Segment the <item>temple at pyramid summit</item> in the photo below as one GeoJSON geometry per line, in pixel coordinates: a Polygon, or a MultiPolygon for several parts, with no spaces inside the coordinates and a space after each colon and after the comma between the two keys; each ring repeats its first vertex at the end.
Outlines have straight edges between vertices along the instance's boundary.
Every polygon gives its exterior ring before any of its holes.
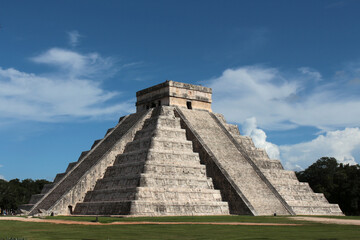
{"type": "Polygon", "coordinates": [[[343,215],[338,205],[329,203],[323,194],[313,192],[307,183],[298,181],[294,172],[285,170],[279,160],[270,159],[264,150],[255,147],[250,137],[241,135],[236,125],[228,124],[223,115],[211,112],[212,89],[206,87],[171,81],[167,81],[137,92],[136,113],[121,117],[117,125],[107,131],[103,139],[96,140],[89,151],[82,152],[78,160],[69,164],[65,172],[57,174],[53,183],[44,186],[41,194],[33,195],[29,203],[21,206],[22,214],[39,216],[54,215],[125,215],[148,216],[175,215],[227,215],[232,214],[257,215],[343,215]]]}

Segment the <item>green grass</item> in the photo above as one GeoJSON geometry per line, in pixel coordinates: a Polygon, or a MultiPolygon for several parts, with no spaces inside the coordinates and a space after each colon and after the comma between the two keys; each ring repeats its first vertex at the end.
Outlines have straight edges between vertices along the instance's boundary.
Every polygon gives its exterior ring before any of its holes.
{"type": "MultiPolygon", "coordinates": [[[[98,221],[102,223],[119,222],[136,222],[140,221],[153,222],[240,222],[263,223],[299,223],[299,221],[292,220],[287,217],[278,216],[276,217],[268,216],[263,217],[245,216],[241,216],[236,215],[232,216],[175,216],[153,217],[98,217],[98,221]]],[[[54,217],[45,217],[48,219],[56,219],[78,221],[87,221],[92,222],[96,220],[96,216],[56,216],[54,217]]]]}
{"type": "Polygon", "coordinates": [[[358,227],[352,226],[324,225],[320,224],[313,224],[301,226],[272,226],[225,226],[203,225],[128,225],[106,226],[90,226],[68,225],[63,225],[40,223],[5,222],[5,224],[1,223],[0,230],[2,236],[23,237],[29,240],[32,239],[223,239],[319,239],[358,239],[360,232],[358,227]]]}

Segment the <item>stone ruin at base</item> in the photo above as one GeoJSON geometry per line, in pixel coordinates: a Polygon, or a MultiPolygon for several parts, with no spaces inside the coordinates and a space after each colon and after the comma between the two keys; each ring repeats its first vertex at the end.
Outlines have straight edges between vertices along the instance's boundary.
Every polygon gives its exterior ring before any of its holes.
{"type": "Polygon", "coordinates": [[[30,215],[144,215],[148,216],[171,215],[225,215],[232,214],[261,215],[333,215],[343,215],[337,204],[329,204],[322,193],[314,193],[307,183],[298,181],[293,171],[284,170],[279,160],[270,159],[264,150],[255,147],[250,137],[240,135],[238,126],[226,123],[224,116],[211,112],[211,98],[212,92],[210,88],[171,81],[167,81],[158,85],[137,92],[137,112],[120,118],[119,123],[113,128],[109,129],[103,139],[96,140],[90,150],[82,153],[77,162],[70,163],[64,173],[57,174],[52,184],[45,185],[41,193],[32,196],[30,203],[22,206],[23,213],[30,215]]]}

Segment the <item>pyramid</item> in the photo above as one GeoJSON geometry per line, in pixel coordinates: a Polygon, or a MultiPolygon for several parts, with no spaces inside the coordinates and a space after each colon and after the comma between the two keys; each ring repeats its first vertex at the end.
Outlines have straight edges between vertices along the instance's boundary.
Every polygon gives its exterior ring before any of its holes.
{"type": "Polygon", "coordinates": [[[136,113],[121,117],[117,125],[107,131],[104,138],[95,142],[89,151],[82,152],[77,162],[71,162],[65,172],[57,175],[52,183],[44,186],[41,194],[33,195],[29,203],[21,206],[22,212],[28,215],[128,215],[150,216],[173,215],[225,215],[232,214],[261,215],[343,215],[338,205],[329,203],[322,193],[314,193],[307,183],[299,182],[293,171],[284,170],[280,161],[270,159],[264,150],[255,147],[250,137],[241,135],[236,125],[228,124],[223,115],[211,112],[212,90],[206,87],[171,81],[165,82],[137,92],[136,113]]]}

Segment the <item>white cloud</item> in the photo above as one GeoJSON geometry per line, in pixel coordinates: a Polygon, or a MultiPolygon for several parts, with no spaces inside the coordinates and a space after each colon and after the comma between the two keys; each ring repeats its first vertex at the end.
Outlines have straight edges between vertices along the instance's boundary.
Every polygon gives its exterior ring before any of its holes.
{"type": "Polygon", "coordinates": [[[69,42],[70,46],[75,47],[79,44],[79,39],[81,36],[78,31],[74,30],[67,33],[68,34],[69,42]]]}
{"type": "Polygon", "coordinates": [[[73,118],[90,118],[116,114],[123,112],[127,112],[133,107],[127,102],[116,104],[107,103],[121,93],[114,91],[108,91],[102,88],[101,83],[102,78],[96,79],[113,70],[111,60],[102,58],[98,53],[84,54],[64,49],[56,48],[52,48],[44,53],[31,59],[35,62],[49,64],[54,66],[60,71],[40,75],[31,73],[22,72],[16,69],[11,68],[7,69],[0,68],[0,122],[5,122],[10,120],[60,121],[73,118]]]}
{"type": "Polygon", "coordinates": [[[312,79],[316,81],[320,81],[322,80],[322,76],[319,72],[308,67],[302,67],[298,69],[301,73],[306,75],[310,77],[312,79]]]}
{"type": "Polygon", "coordinates": [[[103,58],[97,53],[81,54],[77,52],[65,49],[57,48],[51,48],[45,52],[35,57],[31,58],[31,60],[37,63],[45,64],[53,66],[61,70],[66,73],[67,77],[73,78],[86,77],[97,77],[104,74],[107,76],[111,73],[114,73],[113,65],[113,60],[110,58],[103,58]]]}
{"type": "Polygon", "coordinates": [[[270,159],[279,159],[280,157],[280,152],[278,146],[272,143],[266,141],[267,137],[265,132],[261,129],[257,128],[256,120],[254,117],[247,119],[242,126],[242,130],[244,135],[249,136],[251,137],[256,147],[259,148],[265,149],[270,159]]]}
{"type": "MultiPolygon", "coordinates": [[[[284,130],[301,126],[314,126],[320,129],[329,129],[349,127],[355,127],[359,125],[360,113],[360,96],[356,93],[352,93],[341,83],[324,83],[323,85],[309,86],[303,74],[288,74],[280,72],[278,69],[258,66],[247,66],[235,69],[226,69],[220,77],[208,81],[207,86],[213,88],[213,110],[224,113],[228,120],[232,122],[243,123],[247,118],[254,117],[257,119],[259,126],[266,129],[277,129],[284,130]]],[[[322,81],[317,83],[319,84],[326,81],[322,81]]],[[[312,75],[317,75],[312,71],[312,75]]]]}
{"type": "Polygon", "coordinates": [[[339,162],[347,164],[356,164],[356,158],[360,157],[360,128],[345,128],[344,130],[328,131],[326,134],[320,135],[311,141],[290,145],[284,145],[280,146],[281,158],[283,161],[286,169],[305,168],[316,160],[322,157],[335,157],[339,162]]]}

